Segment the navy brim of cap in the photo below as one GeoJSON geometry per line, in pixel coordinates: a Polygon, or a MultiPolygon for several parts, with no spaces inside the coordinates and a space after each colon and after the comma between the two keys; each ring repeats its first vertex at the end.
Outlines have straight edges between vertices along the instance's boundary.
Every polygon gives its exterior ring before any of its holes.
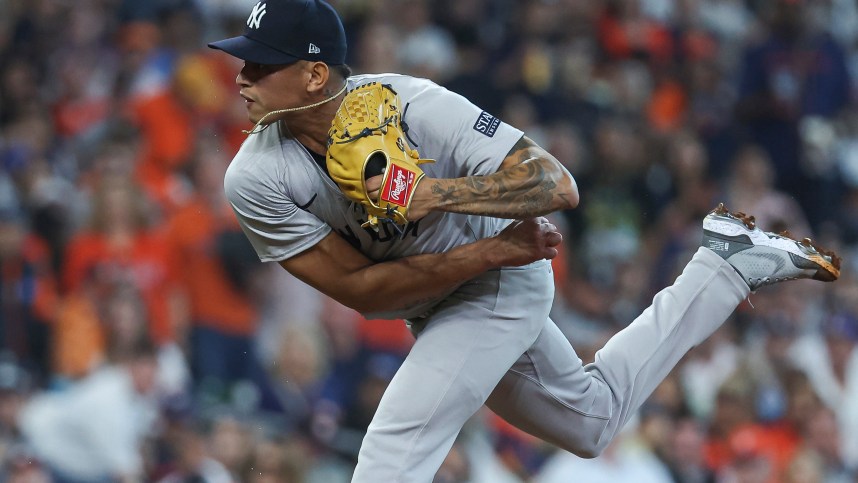
{"type": "Polygon", "coordinates": [[[214,42],[207,44],[211,48],[221,50],[235,57],[248,62],[267,65],[277,65],[290,64],[300,60],[299,58],[284,52],[280,51],[262,43],[244,36],[239,36],[214,42]]]}

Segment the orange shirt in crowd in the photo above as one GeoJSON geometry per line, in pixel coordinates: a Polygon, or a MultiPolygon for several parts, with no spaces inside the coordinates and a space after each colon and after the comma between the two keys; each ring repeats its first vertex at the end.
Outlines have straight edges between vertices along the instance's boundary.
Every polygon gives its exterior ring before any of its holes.
{"type": "Polygon", "coordinates": [[[129,246],[122,249],[112,246],[103,235],[93,232],[83,232],[72,238],[67,247],[65,265],[62,275],[63,287],[68,294],[82,290],[86,284],[94,283],[98,287],[103,281],[109,284],[122,280],[131,282],[140,292],[148,310],[150,333],[156,343],[161,344],[174,339],[174,329],[170,304],[173,299],[173,295],[178,286],[177,270],[166,239],[155,232],[138,233],[129,246]]]}
{"type": "Polygon", "coordinates": [[[662,25],[645,18],[633,18],[625,19],[605,14],[600,20],[598,26],[600,43],[609,56],[616,58],[629,58],[638,53],[645,53],[653,60],[662,63],[668,62],[674,51],[673,39],[669,30],[662,25]]]}
{"type": "Polygon", "coordinates": [[[404,321],[400,320],[367,320],[355,311],[355,316],[358,320],[358,333],[363,345],[375,350],[386,351],[402,354],[407,353],[414,342],[414,338],[404,321]]]}
{"type": "Polygon", "coordinates": [[[104,121],[110,113],[110,101],[106,98],[93,98],[89,99],[60,99],[53,107],[53,120],[58,135],[71,138],[80,135],[97,124],[104,121]]]}
{"type": "Polygon", "coordinates": [[[184,192],[175,172],[191,159],[196,139],[193,120],[188,112],[172,92],[165,90],[157,94],[133,99],[129,107],[134,121],[140,130],[142,138],[140,158],[137,162],[136,178],[150,196],[168,211],[183,202],[184,192]]]}
{"type": "Polygon", "coordinates": [[[217,234],[224,230],[238,231],[240,229],[234,215],[228,207],[224,207],[224,212],[216,214],[202,199],[195,199],[177,211],[169,223],[169,237],[181,268],[181,274],[189,299],[191,317],[196,324],[202,324],[224,332],[236,335],[251,335],[255,330],[258,314],[253,301],[233,286],[219,260],[215,245],[217,234]]]}
{"type": "Polygon", "coordinates": [[[106,337],[96,308],[90,296],[81,291],[66,296],[60,304],[58,315],[52,334],[53,339],[52,344],[53,371],[60,376],[75,379],[85,376],[103,360],[106,348],[106,337]]]}
{"type": "Polygon", "coordinates": [[[647,107],[646,115],[650,125],[658,132],[666,133],[678,129],[683,125],[682,121],[687,107],[687,96],[681,84],[672,80],[667,80],[658,85],[652,95],[647,107]]]}
{"type": "Polygon", "coordinates": [[[786,426],[778,425],[766,426],[759,424],[748,424],[739,427],[732,431],[728,437],[723,439],[714,439],[707,441],[704,449],[706,465],[715,472],[719,472],[741,459],[754,458],[761,458],[767,460],[772,467],[768,483],[777,483],[782,480],[783,474],[797,450],[801,440],[798,434],[786,426]]]}

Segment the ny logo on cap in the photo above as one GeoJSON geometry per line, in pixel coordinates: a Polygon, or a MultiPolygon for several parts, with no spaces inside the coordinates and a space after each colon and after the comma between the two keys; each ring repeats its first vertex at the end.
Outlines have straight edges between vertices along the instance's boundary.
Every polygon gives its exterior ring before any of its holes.
{"type": "Polygon", "coordinates": [[[319,48],[315,44],[311,43],[310,42],[308,53],[311,54],[317,54],[321,52],[319,48]]]}
{"type": "Polygon", "coordinates": [[[258,2],[254,7],[247,20],[246,24],[250,28],[258,29],[262,18],[266,13],[266,4],[263,2],[258,2]]]}

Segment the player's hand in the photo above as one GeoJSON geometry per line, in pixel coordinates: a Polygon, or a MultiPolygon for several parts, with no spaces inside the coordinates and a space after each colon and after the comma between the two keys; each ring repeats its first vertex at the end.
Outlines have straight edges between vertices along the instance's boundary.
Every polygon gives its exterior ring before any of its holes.
{"type": "Polygon", "coordinates": [[[366,188],[368,196],[370,199],[377,203],[379,198],[381,185],[383,181],[383,175],[378,175],[366,179],[366,188]]]}
{"type": "Polygon", "coordinates": [[[493,262],[498,266],[522,266],[543,259],[552,259],[558,255],[557,247],[562,241],[562,234],[558,231],[556,226],[543,217],[514,221],[500,233],[491,240],[499,244],[492,248],[491,256],[496,257],[493,262]]]}

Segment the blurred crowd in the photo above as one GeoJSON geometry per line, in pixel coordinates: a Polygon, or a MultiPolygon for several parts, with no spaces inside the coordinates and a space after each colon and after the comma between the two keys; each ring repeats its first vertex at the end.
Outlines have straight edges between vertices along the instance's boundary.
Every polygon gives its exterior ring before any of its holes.
{"type": "MultiPolygon", "coordinates": [[[[700,242],[702,217],[719,202],[752,215],[763,229],[806,237],[842,256],[842,280],[830,285],[805,281],[783,284],[753,293],[718,332],[684,358],[615,443],[599,459],[580,459],[527,436],[485,410],[469,421],[436,478],[437,483],[675,482],[680,483],[844,483],[858,481],[858,95],[858,4],[850,0],[335,0],[347,30],[350,64],[357,73],[396,72],[431,78],[522,130],[566,164],[582,191],[579,209],[553,215],[566,234],[561,256],[554,260],[557,291],[553,317],[586,363],[609,337],[635,319],[659,289],[671,283],[700,242]]],[[[249,127],[234,81],[241,64],[205,43],[241,33],[253,0],[0,0],[0,482],[347,483],[362,437],[385,388],[409,349],[412,339],[401,321],[370,321],[309,288],[274,264],[261,264],[240,231],[222,191],[223,173],[249,127]]]]}

